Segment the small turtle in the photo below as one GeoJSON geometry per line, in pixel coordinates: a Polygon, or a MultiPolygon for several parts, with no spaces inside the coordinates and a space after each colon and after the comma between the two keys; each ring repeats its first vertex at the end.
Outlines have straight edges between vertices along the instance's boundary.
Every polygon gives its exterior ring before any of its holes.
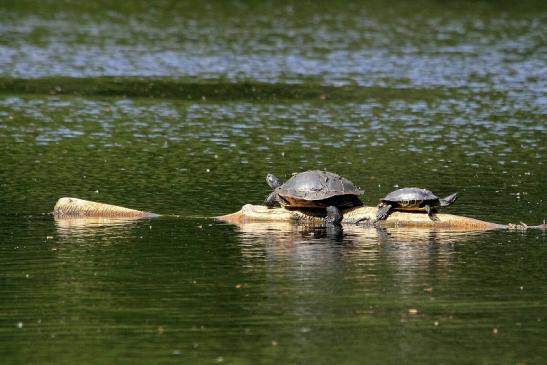
{"type": "Polygon", "coordinates": [[[458,193],[454,193],[444,198],[439,198],[430,191],[426,189],[416,188],[401,188],[390,193],[380,200],[376,220],[383,220],[387,218],[392,210],[421,211],[425,211],[433,221],[434,219],[433,214],[441,207],[445,207],[450,205],[456,201],[458,197],[458,193]]]}
{"type": "Polygon", "coordinates": [[[298,173],[285,182],[271,174],[267,175],[266,180],[269,186],[275,190],[265,199],[264,204],[270,208],[274,206],[276,202],[282,206],[288,208],[318,208],[325,209],[326,213],[326,224],[332,224],[339,225],[342,219],[342,215],[340,211],[339,207],[350,207],[363,205],[357,196],[364,193],[359,189],[349,180],[336,174],[324,171],[315,170],[298,173]]]}

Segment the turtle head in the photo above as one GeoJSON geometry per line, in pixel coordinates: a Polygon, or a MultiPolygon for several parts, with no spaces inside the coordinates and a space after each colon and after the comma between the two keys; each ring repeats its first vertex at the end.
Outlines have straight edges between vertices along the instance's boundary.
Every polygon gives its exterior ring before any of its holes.
{"type": "Polygon", "coordinates": [[[283,183],[283,181],[279,178],[272,174],[267,174],[266,179],[267,184],[273,189],[274,189],[282,185],[283,183]]]}
{"type": "Polygon", "coordinates": [[[454,203],[457,199],[459,195],[457,192],[455,193],[454,193],[441,199],[440,200],[441,207],[445,207],[450,205],[454,203]]]}

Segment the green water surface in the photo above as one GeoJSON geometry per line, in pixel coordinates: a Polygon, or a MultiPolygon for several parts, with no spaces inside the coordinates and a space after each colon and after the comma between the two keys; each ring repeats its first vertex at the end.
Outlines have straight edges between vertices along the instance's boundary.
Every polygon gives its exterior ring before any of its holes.
{"type": "Polygon", "coordinates": [[[244,203],[260,204],[270,191],[264,179],[269,171],[287,179],[295,172],[322,168],[344,175],[365,190],[364,204],[373,205],[390,190],[406,186],[426,187],[443,196],[458,190],[462,197],[446,211],[490,221],[537,224],[547,217],[545,201],[547,130],[547,7],[541,1],[389,1],[330,2],[218,1],[103,1],[87,2],[57,1],[0,1],[0,364],[547,364],[547,239],[543,231],[450,232],[435,230],[385,229],[346,226],[341,236],[320,227],[301,227],[289,224],[225,224],[210,218],[238,210],[244,203]],[[135,221],[54,219],[50,214],[58,197],[71,196],[177,216],[135,221]]]}

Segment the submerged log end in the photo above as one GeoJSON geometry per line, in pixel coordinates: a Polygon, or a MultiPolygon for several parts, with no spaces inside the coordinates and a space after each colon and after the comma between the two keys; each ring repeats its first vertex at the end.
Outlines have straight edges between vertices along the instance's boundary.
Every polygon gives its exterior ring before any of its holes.
{"type": "MultiPolygon", "coordinates": [[[[471,218],[449,214],[439,213],[435,215],[436,220],[432,220],[426,213],[394,212],[384,221],[381,221],[380,224],[387,227],[424,227],[450,229],[459,230],[463,229],[468,230],[485,230],[499,228],[505,228],[506,226],[471,218]]],[[[316,212],[312,211],[290,210],[283,208],[268,208],[264,206],[247,204],[242,207],[240,211],[227,215],[216,217],[216,219],[231,223],[262,222],[282,222],[293,221],[311,223],[321,223],[325,220],[316,212]]],[[[360,220],[365,224],[374,222],[377,211],[377,207],[368,207],[364,206],[349,209],[344,212],[344,217],[342,223],[353,224],[360,220]]]]}
{"type": "Polygon", "coordinates": [[[81,217],[94,217],[117,218],[150,218],[157,217],[160,215],[152,213],[108,204],[89,201],[81,199],[68,197],[63,197],[58,200],[53,209],[53,215],[58,218],[81,217]]]}

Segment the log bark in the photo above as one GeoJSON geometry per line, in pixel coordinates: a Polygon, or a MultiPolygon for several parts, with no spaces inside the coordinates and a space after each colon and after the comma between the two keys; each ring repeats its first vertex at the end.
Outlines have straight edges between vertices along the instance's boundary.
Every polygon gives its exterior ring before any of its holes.
{"type": "MultiPolygon", "coordinates": [[[[387,219],[378,223],[382,226],[389,227],[419,227],[438,228],[454,230],[486,230],[502,228],[507,228],[507,226],[467,217],[441,213],[436,214],[436,220],[431,220],[427,214],[423,213],[400,212],[396,211],[389,215],[387,219]]],[[[301,223],[320,224],[324,222],[324,220],[320,213],[315,211],[294,210],[290,210],[283,208],[268,208],[264,206],[247,204],[242,207],[240,211],[230,214],[216,217],[216,219],[231,223],[262,222],[287,222],[292,221],[301,223]]],[[[375,219],[377,211],[377,207],[371,207],[364,206],[347,209],[343,213],[343,224],[355,224],[356,221],[363,219],[362,224],[371,224],[375,219]]]]}

